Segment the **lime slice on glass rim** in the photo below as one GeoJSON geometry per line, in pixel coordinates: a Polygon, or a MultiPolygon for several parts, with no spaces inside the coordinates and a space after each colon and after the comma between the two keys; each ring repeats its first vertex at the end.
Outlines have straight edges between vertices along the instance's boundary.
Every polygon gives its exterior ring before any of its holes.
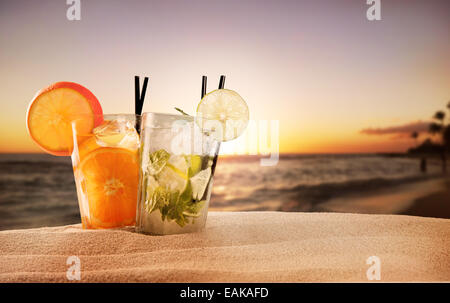
{"type": "Polygon", "coordinates": [[[205,95],[197,107],[197,117],[196,121],[200,128],[206,133],[212,136],[219,141],[223,142],[232,140],[240,136],[245,130],[248,124],[249,116],[249,112],[247,104],[237,92],[227,89],[217,89],[205,95]]]}

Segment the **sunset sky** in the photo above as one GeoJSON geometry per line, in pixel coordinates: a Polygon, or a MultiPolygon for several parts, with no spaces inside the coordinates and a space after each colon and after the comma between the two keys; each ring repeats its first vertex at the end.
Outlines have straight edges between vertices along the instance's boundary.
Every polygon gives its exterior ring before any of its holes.
{"type": "MultiPolygon", "coordinates": [[[[381,0],[381,21],[367,21],[366,16],[367,0],[253,1],[242,0],[210,1],[119,1],[81,0],[81,21],[68,21],[66,17],[66,0],[40,1],[0,1],[0,137],[0,152],[40,152],[39,148],[32,142],[26,131],[25,116],[28,104],[37,90],[57,81],[73,81],[86,86],[98,97],[105,113],[134,112],[134,75],[150,76],[144,111],[175,113],[174,106],[193,114],[199,101],[202,75],[208,75],[208,90],[216,89],[220,74],[226,75],[226,87],[237,91],[248,103],[251,120],[279,120],[280,151],[292,153],[339,153],[404,151],[414,143],[405,135],[415,129],[422,130],[436,110],[444,109],[450,98],[450,1],[381,0]]],[[[233,150],[232,143],[223,147],[225,152],[233,150]]]]}

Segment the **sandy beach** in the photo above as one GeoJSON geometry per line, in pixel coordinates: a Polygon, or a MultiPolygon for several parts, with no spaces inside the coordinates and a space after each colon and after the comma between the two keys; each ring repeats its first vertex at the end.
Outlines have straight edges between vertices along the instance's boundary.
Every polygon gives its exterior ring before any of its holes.
{"type": "Polygon", "coordinates": [[[381,282],[398,281],[450,281],[450,220],[400,215],[374,215],[334,213],[238,212],[210,212],[205,230],[200,233],[165,236],[150,236],[135,233],[132,228],[112,230],[82,230],[79,224],[67,226],[0,231],[0,282],[69,282],[66,277],[67,266],[66,261],[69,256],[78,256],[81,262],[81,282],[335,282],[368,282],[366,274],[369,267],[365,261],[371,256],[377,256],[381,263],[381,282]]]}
{"type": "Polygon", "coordinates": [[[446,180],[444,188],[440,190],[416,199],[413,204],[410,208],[403,212],[403,214],[417,216],[433,217],[446,218],[450,219],[450,181],[446,180]]]}
{"type": "Polygon", "coordinates": [[[401,214],[417,216],[441,218],[450,218],[450,179],[436,178],[424,181],[414,182],[376,191],[372,190],[361,191],[358,195],[339,197],[317,205],[314,207],[314,211],[331,212],[345,212],[375,214],[401,214]]]}

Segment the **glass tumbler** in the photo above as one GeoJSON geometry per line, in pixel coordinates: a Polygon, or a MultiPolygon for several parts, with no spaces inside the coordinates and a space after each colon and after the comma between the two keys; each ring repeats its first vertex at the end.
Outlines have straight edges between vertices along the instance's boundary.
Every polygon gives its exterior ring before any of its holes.
{"type": "Polygon", "coordinates": [[[140,175],[137,211],[136,216],[136,228],[138,232],[158,235],[197,232],[205,226],[209,202],[212,189],[214,169],[220,145],[218,141],[202,132],[193,117],[184,115],[176,115],[157,113],[144,113],[142,117],[141,132],[140,163],[139,167],[140,175]]]}
{"type": "Polygon", "coordinates": [[[74,144],[72,155],[72,161],[82,224],[83,228],[116,228],[135,224],[137,197],[139,177],[139,135],[136,128],[140,121],[140,116],[132,114],[114,114],[94,117],[97,127],[87,130],[73,121],[72,125],[74,144]]]}

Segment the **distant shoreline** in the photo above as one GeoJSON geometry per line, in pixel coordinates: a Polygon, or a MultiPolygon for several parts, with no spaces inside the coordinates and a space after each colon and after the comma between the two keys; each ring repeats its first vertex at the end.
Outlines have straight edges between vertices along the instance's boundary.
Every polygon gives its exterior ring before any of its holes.
{"type": "MultiPolygon", "coordinates": [[[[428,162],[428,170],[426,174],[420,172],[420,161],[413,158],[384,158],[377,154],[351,155],[295,155],[289,154],[280,156],[279,164],[275,167],[260,167],[259,162],[260,156],[248,156],[220,157],[217,171],[214,177],[214,188],[211,200],[210,210],[254,211],[275,210],[294,212],[320,211],[358,213],[383,213],[400,214],[412,208],[415,200],[443,191],[440,161],[432,159],[428,162]]],[[[46,225],[51,226],[79,222],[79,209],[73,176],[71,157],[57,157],[45,154],[0,154],[0,189],[0,229],[33,227],[46,225]]],[[[440,216],[438,204],[429,211],[426,203],[421,207],[427,211],[423,215],[440,216]]],[[[410,214],[421,215],[421,209],[412,209],[410,214]]]]}
{"type": "MultiPolygon", "coordinates": [[[[289,152],[285,153],[279,153],[279,158],[282,159],[296,158],[319,157],[333,156],[342,157],[366,156],[369,157],[384,157],[393,158],[397,157],[414,158],[422,158],[424,157],[428,159],[441,159],[439,154],[435,153],[421,154],[417,153],[399,152],[387,152],[357,153],[359,152],[343,153],[340,152],[336,153],[294,153],[289,152]]],[[[64,157],[56,157],[43,152],[27,153],[21,153],[0,152],[0,160],[2,157],[15,156],[17,157],[22,156],[26,157],[29,156],[39,156],[55,158],[70,158],[70,156],[64,157]]],[[[270,155],[258,154],[224,154],[219,157],[226,159],[226,158],[245,157],[258,159],[267,157],[270,155]]],[[[448,154],[450,159],[450,152],[449,154],[448,154]]]]}
{"type": "Polygon", "coordinates": [[[332,212],[378,214],[397,214],[441,218],[450,218],[450,178],[435,178],[410,183],[393,186],[393,187],[375,191],[369,191],[360,195],[352,195],[339,197],[314,206],[312,211],[321,212],[332,212]]]}

